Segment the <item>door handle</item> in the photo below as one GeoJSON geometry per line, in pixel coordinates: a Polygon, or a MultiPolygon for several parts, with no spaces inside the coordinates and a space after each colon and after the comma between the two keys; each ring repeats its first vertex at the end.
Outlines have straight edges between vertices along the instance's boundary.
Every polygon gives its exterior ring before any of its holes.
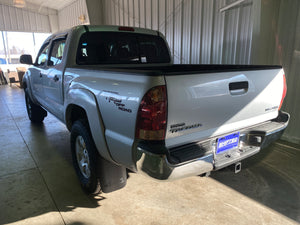
{"type": "Polygon", "coordinates": [[[59,81],[59,79],[58,75],[55,75],[53,78],[53,79],[55,82],[59,81]]]}
{"type": "Polygon", "coordinates": [[[243,81],[239,82],[235,82],[229,83],[229,90],[231,95],[240,95],[246,93],[248,91],[249,85],[248,81],[243,81]]]}
{"type": "Polygon", "coordinates": [[[244,81],[240,82],[237,82],[229,83],[229,89],[230,91],[235,90],[244,89],[248,89],[249,84],[248,81],[244,81]]]}

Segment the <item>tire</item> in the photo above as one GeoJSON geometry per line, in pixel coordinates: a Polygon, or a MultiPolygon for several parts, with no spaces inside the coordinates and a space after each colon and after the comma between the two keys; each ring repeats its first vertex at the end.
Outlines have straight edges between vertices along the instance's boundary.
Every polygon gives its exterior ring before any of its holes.
{"type": "Polygon", "coordinates": [[[46,111],[40,106],[32,102],[32,101],[28,93],[28,91],[26,88],[25,93],[25,100],[27,112],[29,119],[34,123],[42,123],[44,119],[47,115],[47,111],[46,111]]]}
{"type": "Polygon", "coordinates": [[[97,151],[93,140],[91,135],[87,121],[83,120],[78,120],[73,124],[71,132],[71,150],[73,163],[75,170],[80,182],[81,186],[85,192],[93,194],[98,194],[101,190],[100,186],[100,182],[97,175],[97,163],[100,156],[97,151]]]}

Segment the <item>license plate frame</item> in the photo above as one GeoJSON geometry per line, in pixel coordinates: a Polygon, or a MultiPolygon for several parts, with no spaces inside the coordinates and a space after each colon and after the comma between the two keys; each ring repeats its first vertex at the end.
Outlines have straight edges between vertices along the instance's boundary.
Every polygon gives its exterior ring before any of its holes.
{"type": "Polygon", "coordinates": [[[239,143],[240,136],[240,132],[236,132],[219,138],[217,139],[217,143],[216,154],[219,154],[227,151],[238,147],[239,143]]]}

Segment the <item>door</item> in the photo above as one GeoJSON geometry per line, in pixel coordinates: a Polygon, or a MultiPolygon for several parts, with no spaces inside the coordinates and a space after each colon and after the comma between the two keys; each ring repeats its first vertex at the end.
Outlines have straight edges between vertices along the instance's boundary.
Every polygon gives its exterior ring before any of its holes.
{"type": "Polygon", "coordinates": [[[42,46],[38,55],[35,62],[34,67],[32,67],[29,69],[31,74],[31,82],[32,92],[36,100],[41,104],[43,104],[44,95],[43,84],[43,74],[45,74],[46,67],[49,49],[49,43],[47,43],[42,46]]]}
{"type": "Polygon", "coordinates": [[[46,108],[52,113],[62,120],[63,120],[63,76],[64,65],[63,64],[64,47],[65,47],[66,37],[53,40],[51,46],[51,50],[49,56],[48,63],[47,72],[45,76],[43,76],[43,87],[45,96],[45,100],[46,108]]]}

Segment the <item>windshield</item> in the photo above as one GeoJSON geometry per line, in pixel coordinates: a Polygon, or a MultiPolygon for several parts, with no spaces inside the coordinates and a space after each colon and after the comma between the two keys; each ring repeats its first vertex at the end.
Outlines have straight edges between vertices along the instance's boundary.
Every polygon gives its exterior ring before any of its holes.
{"type": "Polygon", "coordinates": [[[161,37],[157,36],[141,34],[132,33],[110,32],[87,32],[81,36],[77,52],[77,64],[129,64],[164,63],[170,63],[170,56],[165,41],[161,37]]]}

